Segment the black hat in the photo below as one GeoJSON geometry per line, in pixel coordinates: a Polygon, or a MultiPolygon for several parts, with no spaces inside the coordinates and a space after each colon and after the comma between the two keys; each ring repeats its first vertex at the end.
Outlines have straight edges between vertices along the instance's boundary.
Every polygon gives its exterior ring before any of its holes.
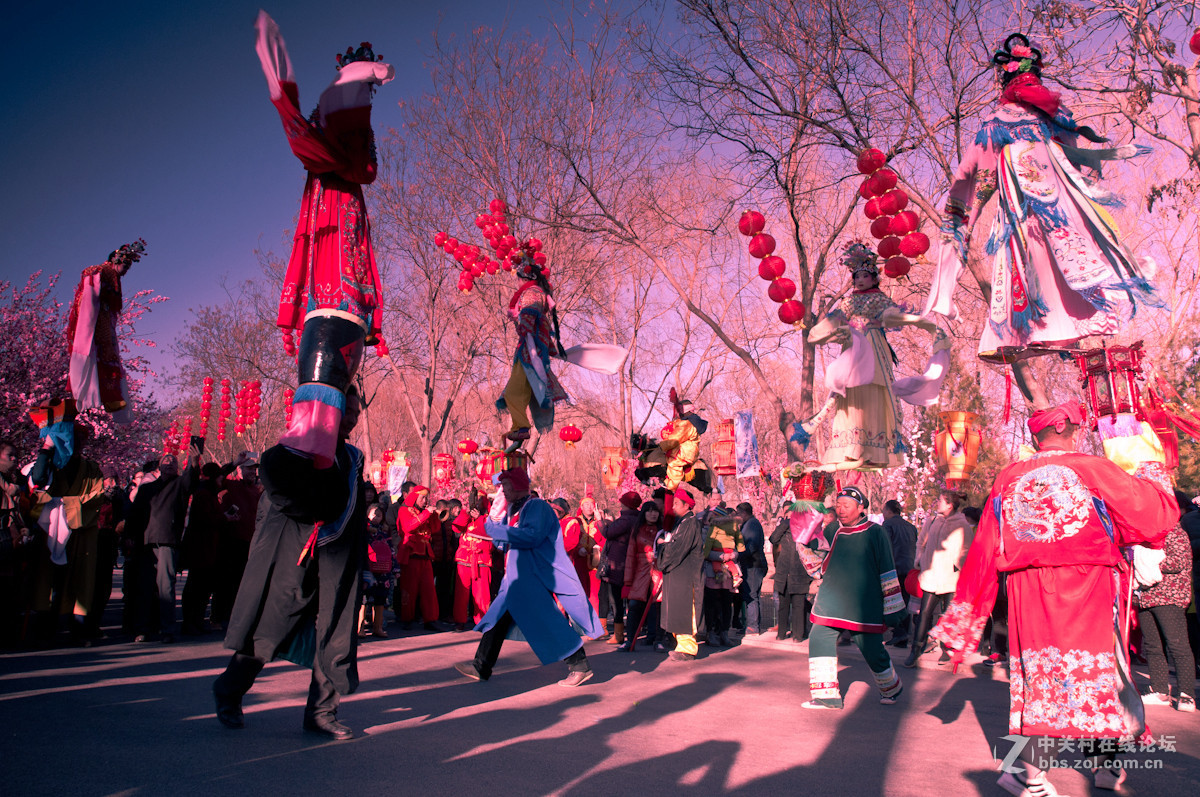
{"type": "Polygon", "coordinates": [[[866,496],[861,489],[853,485],[849,485],[840,489],[837,494],[837,498],[844,497],[850,497],[860,504],[864,511],[869,507],[869,502],[866,496]]]}

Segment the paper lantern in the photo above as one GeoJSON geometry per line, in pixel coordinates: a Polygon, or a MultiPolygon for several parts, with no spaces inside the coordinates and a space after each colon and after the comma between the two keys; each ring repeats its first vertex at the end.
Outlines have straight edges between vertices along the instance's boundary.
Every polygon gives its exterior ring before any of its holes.
{"type": "Polygon", "coordinates": [[[913,210],[905,210],[895,215],[891,220],[889,227],[890,234],[902,237],[907,234],[917,229],[919,222],[919,217],[913,210]]]}
{"type": "Polygon", "coordinates": [[[903,238],[900,244],[900,253],[909,258],[914,258],[926,253],[929,249],[930,243],[928,236],[920,232],[911,232],[903,238]]]}
{"type": "Polygon", "coordinates": [[[944,427],[935,437],[935,451],[940,466],[946,470],[946,480],[948,486],[968,479],[974,471],[982,439],[982,430],[977,428],[979,417],[976,413],[961,411],[950,411],[939,413],[944,427]]]}
{"type": "Polygon", "coordinates": [[[879,193],[874,182],[871,177],[867,177],[860,185],[858,192],[863,199],[868,200],[879,197],[879,193]]]}
{"type": "Polygon", "coordinates": [[[877,251],[880,257],[886,260],[899,254],[901,242],[899,238],[894,235],[890,235],[881,239],[877,247],[877,251]]]}
{"type": "Polygon", "coordinates": [[[883,214],[879,207],[879,202],[877,197],[872,197],[865,202],[864,209],[864,213],[867,218],[871,220],[877,219],[883,214]]]}
{"type": "Polygon", "coordinates": [[[479,446],[473,439],[465,439],[458,442],[457,449],[463,456],[464,462],[469,462],[470,456],[478,450],[479,446]]]}
{"type": "Polygon", "coordinates": [[[769,281],[775,280],[783,275],[786,269],[785,261],[779,257],[774,255],[763,258],[758,265],[758,271],[760,278],[769,281]]]}
{"type": "Polygon", "coordinates": [[[890,169],[881,168],[872,175],[871,179],[873,180],[877,195],[882,195],[890,191],[896,187],[898,180],[896,173],[890,169]]]}
{"type": "Polygon", "coordinates": [[[739,232],[744,236],[751,237],[761,232],[765,227],[765,217],[759,211],[747,210],[741,216],[738,223],[739,232]]]}
{"type": "Polygon", "coordinates": [[[444,486],[454,479],[455,473],[454,459],[450,454],[440,453],[433,456],[432,462],[434,480],[440,485],[444,486]]]}
{"type": "Polygon", "coordinates": [[[1092,417],[1130,413],[1141,414],[1141,396],[1138,382],[1142,376],[1141,361],[1143,357],[1142,344],[1140,340],[1131,346],[1104,347],[1076,353],[1075,360],[1081,372],[1082,386],[1085,390],[1092,417]]]}
{"type": "Polygon", "coordinates": [[[726,419],[717,423],[717,439],[713,446],[713,458],[712,469],[718,476],[732,476],[736,474],[736,456],[735,429],[732,419],[726,419]]]}
{"type": "Polygon", "coordinates": [[[1197,28],[1189,40],[1189,48],[1193,54],[1200,55],[1200,28],[1197,28]]]}
{"type": "Polygon", "coordinates": [[[749,243],[749,251],[752,256],[756,258],[764,258],[774,252],[776,245],[775,239],[770,235],[766,233],[759,233],[752,238],[749,243]]]}
{"type": "Polygon", "coordinates": [[[622,449],[612,446],[602,446],[603,456],[601,462],[601,482],[607,489],[614,490],[620,485],[623,470],[622,463],[622,449]]]}
{"type": "Polygon", "coordinates": [[[568,425],[561,428],[559,434],[560,439],[563,441],[568,449],[573,448],[582,438],[582,431],[578,428],[572,425],[568,425]]]}
{"type": "Polygon", "coordinates": [[[911,263],[905,258],[901,256],[896,256],[887,260],[884,265],[884,271],[885,275],[891,278],[897,278],[905,275],[911,270],[911,263]]]}
{"type": "Polygon", "coordinates": [[[860,153],[857,159],[857,167],[861,174],[869,175],[875,172],[881,168],[886,164],[886,157],[884,153],[878,149],[874,148],[869,148],[860,153]]]}
{"type": "Polygon", "coordinates": [[[489,208],[493,214],[503,214],[507,209],[505,202],[499,198],[494,198],[489,204],[489,208]]]}
{"type": "Polygon", "coordinates": [[[785,301],[793,298],[796,292],[796,285],[791,279],[785,278],[779,278],[771,283],[768,289],[768,295],[771,300],[777,303],[781,303],[785,301]]]}
{"type": "Polygon", "coordinates": [[[444,246],[448,237],[447,232],[439,231],[435,233],[433,240],[436,246],[440,248],[444,246]]]}
{"type": "Polygon", "coordinates": [[[880,216],[874,220],[870,226],[871,235],[877,239],[882,239],[888,236],[890,232],[890,216],[880,216]]]}
{"type": "Polygon", "coordinates": [[[778,311],[778,316],[781,321],[786,324],[793,325],[800,323],[803,319],[805,315],[805,306],[800,302],[794,299],[790,299],[780,304],[778,311]]]}
{"type": "Polygon", "coordinates": [[[885,215],[893,215],[898,213],[906,207],[908,203],[908,195],[901,189],[893,189],[880,197],[879,207],[885,215]]]}

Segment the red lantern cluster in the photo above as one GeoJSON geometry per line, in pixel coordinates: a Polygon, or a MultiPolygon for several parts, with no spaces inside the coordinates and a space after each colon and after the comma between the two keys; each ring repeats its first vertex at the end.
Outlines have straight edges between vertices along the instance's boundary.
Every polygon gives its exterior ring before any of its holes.
{"type": "Polygon", "coordinates": [[[456,260],[462,267],[458,282],[458,289],[465,293],[473,288],[475,280],[484,274],[495,275],[501,270],[510,271],[520,260],[524,253],[529,253],[535,263],[547,274],[546,256],[542,251],[543,243],[534,237],[521,244],[515,236],[506,216],[507,206],[503,200],[496,198],[489,203],[489,212],[480,214],[475,218],[475,225],[482,233],[491,251],[491,255],[478,246],[455,238],[440,230],[433,236],[434,244],[456,260]]]}
{"type": "Polygon", "coordinates": [[[203,438],[207,437],[209,421],[211,414],[214,379],[210,376],[206,376],[203,380],[201,402],[199,416],[199,436],[203,438]]]}
{"type": "Polygon", "coordinates": [[[164,434],[162,452],[163,456],[171,455],[175,453],[176,446],[178,441],[179,427],[178,419],[173,421],[164,434]]]}
{"type": "Polygon", "coordinates": [[[235,433],[240,436],[245,433],[248,428],[256,423],[259,417],[261,408],[261,380],[242,380],[241,387],[236,396],[235,433]]]}
{"type": "Polygon", "coordinates": [[[286,388],[283,393],[285,416],[285,426],[290,427],[292,419],[294,395],[294,390],[290,388],[286,388]]]}
{"type": "Polygon", "coordinates": [[[884,263],[883,270],[888,277],[896,278],[907,274],[911,268],[910,258],[918,257],[928,251],[930,243],[926,235],[918,231],[920,219],[915,211],[906,209],[909,199],[905,190],[897,188],[898,178],[894,171],[886,167],[886,156],[879,149],[870,148],[861,153],[857,160],[858,171],[866,176],[859,188],[859,193],[866,201],[863,213],[871,220],[870,233],[878,240],[877,251],[884,263]]]}
{"type": "Polygon", "coordinates": [[[573,448],[582,438],[582,431],[573,425],[568,425],[561,428],[559,434],[560,438],[565,444],[566,448],[573,448]]]}
{"type": "Polygon", "coordinates": [[[192,416],[188,416],[184,419],[177,445],[177,449],[181,454],[187,451],[190,446],[193,426],[193,420],[192,416]]]}
{"type": "Polygon", "coordinates": [[[739,232],[750,239],[748,246],[749,253],[760,260],[758,267],[758,276],[771,284],[768,288],[768,295],[771,300],[779,304],[778,316],[783,323],[793,325],[800,323],[805,316],[805,306],[794,298],[796,291],[796,284],[791,279],[784,277],[786,265],[783,259],[774,254],[776,242],[773,236],[764,232],[765,218],[760,212],[752,210],[743,211],[738,223],[739,232]]]}
{"type": "Polygon", "coordinates": [[[224,441],[226,437],[226,425],[231,415],[231,380],[227,378],[221,379],[220,405],[218,416],[218,420],[217,437],[218,441],[224,441]]]}
{"type": "Polygon", "coordinates": [[[282,330],[283,347],[286,354],[294,359],[297,355],[297,348],[295,340],[294,331],[290,326],[282,330]]]}

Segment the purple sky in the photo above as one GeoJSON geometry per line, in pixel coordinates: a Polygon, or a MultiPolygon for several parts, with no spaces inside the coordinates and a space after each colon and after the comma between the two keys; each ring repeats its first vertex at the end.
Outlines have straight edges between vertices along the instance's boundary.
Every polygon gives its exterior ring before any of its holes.
{"type": "MultiPolygon", "coordinates": [[[[126,294],[148,287],[171,298],[143,321],[138,332],[157,341],[156,369],[170,369],[170,343],[196,307],[222,301],[219,279],[226,274],[234,281],[257,275],[256,247],[287,254],[283,233],[292,227],[306,175],[289,150],[254,51],[256,3],[212,0],[206,3],[118,2],[69,2],[17,4],[6,13],[0,59],[5,73],[0,149],[6,188],[0,195],[0,278],[21,285],[32,271],[63,272],[59,294],[67,300],[81,268],[101,262],[115,246],[143,237],[148,252],[125,279],[126,294]]],[[[439,2],[349,0],[339,3],[300,0],[267,7],[285,37],[299,84],[302,107],[309,110],[335,75],[334,56],[365,39],[396,68],[396,79],[377,92],[374,115],[376,132],[399,123],[397,101],[414,98],[429,87],[424,61],[436,29],[442,39],[463,35],[480,26],[539,31],[546,25],[547,5],[541,0],[459,0],[439,2]]]]}

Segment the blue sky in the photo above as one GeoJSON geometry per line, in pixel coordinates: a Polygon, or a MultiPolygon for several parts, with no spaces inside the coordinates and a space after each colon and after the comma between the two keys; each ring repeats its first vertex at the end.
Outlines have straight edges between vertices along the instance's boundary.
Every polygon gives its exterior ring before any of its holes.
{"type": "MultiPolygon", "coordinates": [[[[170,342],[191,316],[190,308],[221,301],[220,277],[236,281],[257,275],[256,247],[287,254],[284,232],[292,228],[306,174],[289,150],[254,51],[256,2],[34,2],[10,7],[0,37],[4,122],[0,127],[0,162],[6,185],[0,196],[0,278],[21,285],[33,270],[63,271],[60,294],[67,299],[81,269],[100,262],[116,246],[142,236],[148,252],[125,279],[126,294],[148,287],[170,298],[142,322],[138,332],[159,342],[154,362],[160,372],[170,367],[170,342]]],[[[418,97],[430,85],[423,64],[435,31],[443,40],[483,26],[539,32],[558,4],[541,0],[463,0],[452,2],[298,0],[266,6],[286,40],[306,111],[335,75],[334,56],[365,39],[396,68],[396,79],[377,92],[373,119],[377,133],[399,122],[398,101],[418,97]]]]}

